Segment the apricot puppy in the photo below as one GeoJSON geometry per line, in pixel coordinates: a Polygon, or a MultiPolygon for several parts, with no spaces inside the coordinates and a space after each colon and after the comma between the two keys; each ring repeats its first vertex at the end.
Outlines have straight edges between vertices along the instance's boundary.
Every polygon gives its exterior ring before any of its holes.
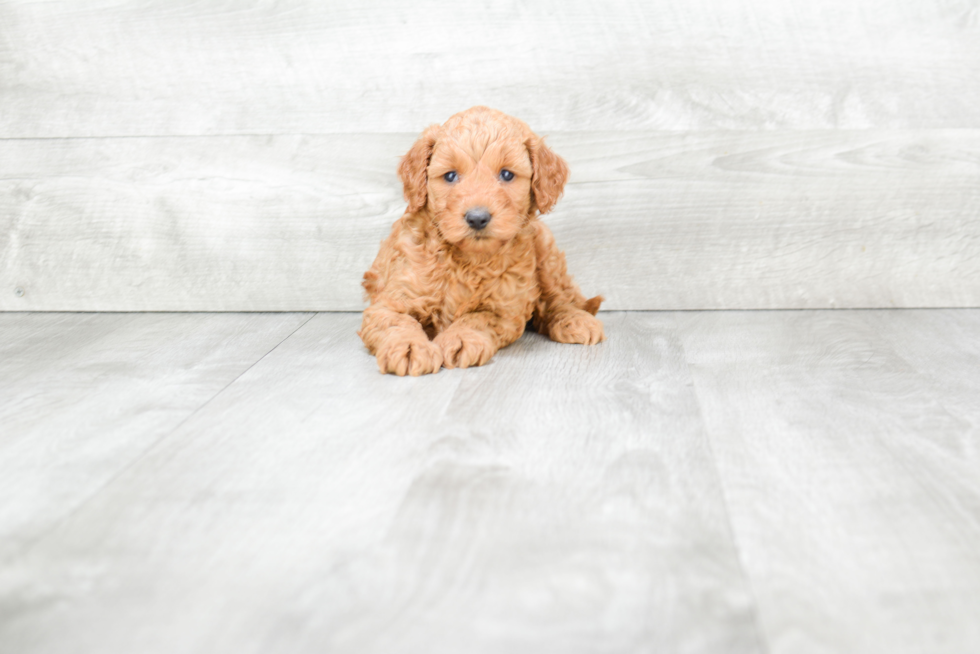
{"type": "Polygon", "coordinates": [[[567,272],[564,254],[557,248],[549,228],[536,218],[552,209],[561,194],[569,171],[565,162],[555,154],[521,121],[488,107],[474,107],[451,117],[445,124],[429,126],[401,161],[398,169],[408,206],[405,213],[395,224],[362,282],[370,305],[364,312],[359,334],[383,373],[420,375],[448,368],[484,365],[498,350],[519,338],[530,320],[537,331],[561,343],[595,344],[605,339],[602,324],[595,316],[603,297],[585,298],[567,272]]]}

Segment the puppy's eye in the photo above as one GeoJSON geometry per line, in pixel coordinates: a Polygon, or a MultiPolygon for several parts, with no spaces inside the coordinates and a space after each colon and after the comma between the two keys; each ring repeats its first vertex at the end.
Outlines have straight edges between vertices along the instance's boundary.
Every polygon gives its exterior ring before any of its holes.
{"type": "Polygon", "coordinates": [[[454,183],[458,178],[457,171],[450,171],[443,175],[444,180],[449,183],[454,183]]]}
{"type": "Polygon", "coordinates": [[[500,171],[499,177],[502,181],[507,182],[514,180],[514,173],[506,169],[500,171]]]}

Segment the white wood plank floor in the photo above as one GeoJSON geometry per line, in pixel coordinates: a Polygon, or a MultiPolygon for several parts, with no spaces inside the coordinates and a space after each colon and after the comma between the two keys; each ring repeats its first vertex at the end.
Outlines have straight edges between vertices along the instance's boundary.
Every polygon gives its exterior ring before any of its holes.
{"type": "Polygon", "coordinates": [[[609,341],[594,348],[558,345],[529,333],[481,369],[445,371],[419,379],[381,376],[355,335],[359,314],[0,314],[0,653],[355,652],[787,652],[978,652],[980,640],[980,310],[955,310],[603,313],[609,341]]]}

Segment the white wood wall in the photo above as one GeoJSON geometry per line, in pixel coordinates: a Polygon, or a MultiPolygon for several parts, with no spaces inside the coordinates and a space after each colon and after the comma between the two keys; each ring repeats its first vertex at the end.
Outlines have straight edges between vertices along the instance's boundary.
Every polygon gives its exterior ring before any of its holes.
{"type": "Polygon", "coordinates": [[[604,293],[611,309],[980,306],[980,0],[684,0],[449,3],[443,2],[221,2],[127,1],[71,3],[0,0],[0,310],[356,310],[362,308],[359,280],[403,205],[394,166],[421,128],[477,103],[494,106],[524,118],[570,162],[573,180],[549,221],[585,293],[604,293]]]}

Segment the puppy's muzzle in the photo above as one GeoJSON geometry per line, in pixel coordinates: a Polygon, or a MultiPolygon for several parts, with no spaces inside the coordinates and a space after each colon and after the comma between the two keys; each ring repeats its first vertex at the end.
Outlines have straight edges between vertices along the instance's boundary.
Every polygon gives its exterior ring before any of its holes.
{"type": "Polygon", "coordinates": [[[464,217],[467,224],[473,229],[479,231],[485,228],[491,219],[491,213],[486,207],[478,207],[467,211],[464,217]]]}

